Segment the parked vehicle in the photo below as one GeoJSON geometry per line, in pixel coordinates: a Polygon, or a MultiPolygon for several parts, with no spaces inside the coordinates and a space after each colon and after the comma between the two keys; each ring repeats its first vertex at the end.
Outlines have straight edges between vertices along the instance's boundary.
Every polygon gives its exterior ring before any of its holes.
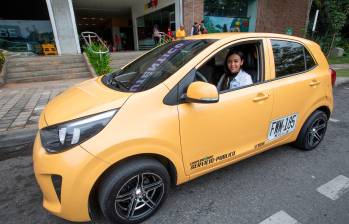
{"type": "Polygon", "coordinates": [[[285,35],[256,33],[224,33],[193,36],[159,46],[125,66],[119,71],[83,82],[57,96],[47,106],[41,115],[33,152],[35,176],[44,195],[43,206],[54,214],[70,221],[88,221],[100,212],[111,223],[138,223],[153,215],[165,199],[171,184],[177,185],[280,145],[291,143],[302,150],[311,150],[317,147],[324,137],[328,120],[333,109],[332,88],[336,75],[329,65],[319,46],[310,40],[285,35]],[[251,78],[250,84],[232,88],[216,87],[230,68],[228,54],[234,50],[240,50],[244,55],[240,62],[241,67],[251,78]]]}

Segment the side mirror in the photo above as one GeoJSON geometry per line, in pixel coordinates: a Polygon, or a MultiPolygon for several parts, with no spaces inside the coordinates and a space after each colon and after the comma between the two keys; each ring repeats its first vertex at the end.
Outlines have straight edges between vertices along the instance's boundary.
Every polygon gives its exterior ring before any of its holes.
{"type": "Polygon", "coordinates": [[[187,102],[198,103],[215,103],[219,101],[219,96],[217,88],[213,85],[208,83],[199,81],[196,81],[192,83],[188,87],[185,99],[187,102]]]}

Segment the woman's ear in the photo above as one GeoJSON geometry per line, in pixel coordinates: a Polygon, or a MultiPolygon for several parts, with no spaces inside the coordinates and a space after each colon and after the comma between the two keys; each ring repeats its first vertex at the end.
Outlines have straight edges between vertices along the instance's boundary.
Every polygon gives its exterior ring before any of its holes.
{"type": "Polygon", "coordinates": [[[241,67],[244,63],[244,60],[242,58],[241,61],[241,67]]]}

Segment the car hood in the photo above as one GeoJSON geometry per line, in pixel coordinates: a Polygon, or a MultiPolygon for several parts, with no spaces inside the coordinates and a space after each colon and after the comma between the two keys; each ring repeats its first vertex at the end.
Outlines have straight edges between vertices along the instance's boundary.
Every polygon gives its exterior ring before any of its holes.
{"type": "Polygon", "coordinates": [[[51,125],[59,123],[105,111],[121,107],[125,102],[133,93],[119,92],[115,90],[111,89],[106,86],[101,82],[101,78],[93,78],[95,79],[88,80],[70,88],[57,96],[51,101],[48,104],[44,110],[44,117],[46,121],[46,125],[51,125]]]}

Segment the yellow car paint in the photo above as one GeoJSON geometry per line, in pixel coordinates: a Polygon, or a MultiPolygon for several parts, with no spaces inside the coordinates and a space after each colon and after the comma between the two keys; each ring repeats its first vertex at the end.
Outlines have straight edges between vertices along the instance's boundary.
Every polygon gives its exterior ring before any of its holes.
{"type": "MultiPolygon", "coordinates": [[[[209,34],[187,37],[188,40],[199,39],[218,39],[183,66],[161,84],[143,92],[129,93],[115,91],[103,85],[100,78],[91,79],[69,89],[52,100],[47,106],[40,117],[39,129],[49,126],[105,111],[118,108],[118,112],[103,130],[91,138],[68,150],[54,154],[48,153],[43,147],[38,133],[34,146],[33,155],[35,175],[44,196],[43,204],[46,209],[58,216],[73,221],[89,221],[88,202],[91,191],[99,178],[118,162],[134,156],[144,155],[166,158],[176,170],[176,184],[180,184],[212,171],[259,153],[276,146],[291,142],[295,140],[303,124],[312,112],[321,107],[326,107],[329,111],[333,111],[333,101],[331,81],[327,60],[316,43],[300,38],[285,35],[262,33],[226,33],[222,34],[209,34]],[[261,40],[263,44],[265,82],[219,95],[219,102],[210,104],[186,103],[173,106],[164,104],[164,97],[194,68],[198,68],[208,61],[210,57],[229,45],[233,45],[243,41],[252,41],[261,40]],[[313,56],[318,65],[308,73],[275,80],[275,70],[273,54],[270,39],[291,40],[303,44],[313,56]],[[268,129],[271,121],[294,113],[298,114],[296,130],[273,141],[268,141],[268,129]],[[53,188],[51,175],[62,175],[61,201],[59,200],[53,188]]],[[[196,95],[195,87],[190,94],[196,95]]],[[[210,97],[217,97],[210,93],[210,97]]]]}
{"type": "Polygon", "coordinates": [[[188,88],[187,93],[187,97],[197,100],[217,100],[218,102],[219,94],[215,85],[204,83],[206,82],[196,81],[198,82],[193,82],[188,88]]]}

